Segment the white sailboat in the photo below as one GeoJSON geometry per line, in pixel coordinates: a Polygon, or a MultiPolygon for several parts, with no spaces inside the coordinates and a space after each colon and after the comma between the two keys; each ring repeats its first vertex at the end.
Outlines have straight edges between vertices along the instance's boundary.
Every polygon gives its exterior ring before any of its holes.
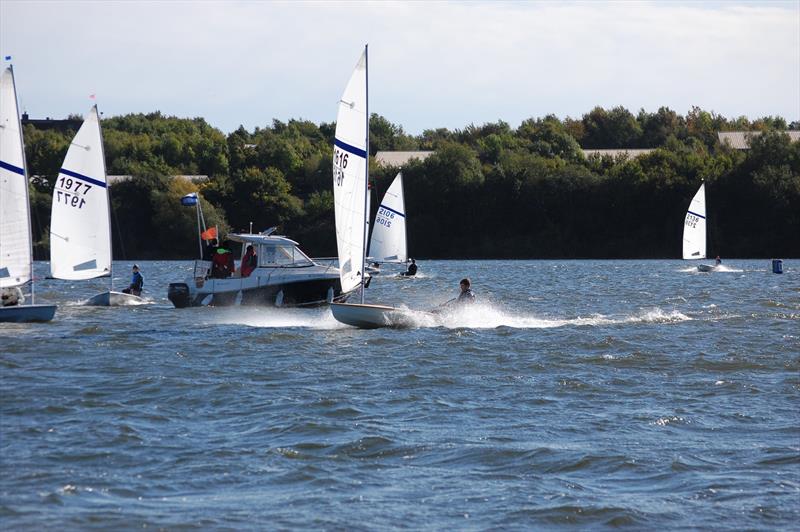
{"type": "Polygon", "coordinates": [[[28,183],[21,124],[20,124],[14,79],[13,68],[9,65],[0,76],[0,291],[2,295],[0,306],[0,322],[23,322],[50,321],[54,317],[56,305],[35,305],[32,259],[32,241],[30,221],[30,205],[28,195],[28,183]],[[29,283],[31,287],[31,302],[27,305],[21,289],[29,283]]]}
{"type": "Polygon", "coordinates": [[[53,191],[51,224],[50,229],[51,277],[64,280],[85,280],[109,276],[109,290],[96,295],[86,301],[86,305],[100,306],[138,304],[144,302],[142,298],[129,294],[113,291],[110,207],[102,138],[98,110],[94,105],[70,145],[53,191]]]}
{"type": "MultiPolygon", "coordinates": [[[[696,259],[706,259],[707,238],[706,229],[707,222],[706,215],[705,184],[703,183],[693,198],[688,209],[685,217],[683,239],[683,259],[687,260],[696,259]]],[[[704,272],[708,272],[716,269],[716,266],[701,264],[697,266],[699,271],[704,272]]]]}
{"type": "Polygon", "coordinates": [[[332,315],[340,322],[361,328],[376,328],[403,325],[408,311],[385,305],[370,305],[364,303],[364,287],[366,264],[366,237],[368,226],[368,163],[369,141],[368,72],[368,49],[366,45],[339,102],[334,145],[333,166],[333,180],[337,244],[342,292],[354,291],[360,286],[360,303],[331,303],[332,315]]]}
{"type": "Polygon", "coordinates": [[[402,173],[398,173],[394,180],[386,192],[376,214],[369,245],[369,256],[371,262],[382,263],[406,263],[408,259],[407,248],[406,216],[405,209],[402,173]]]}

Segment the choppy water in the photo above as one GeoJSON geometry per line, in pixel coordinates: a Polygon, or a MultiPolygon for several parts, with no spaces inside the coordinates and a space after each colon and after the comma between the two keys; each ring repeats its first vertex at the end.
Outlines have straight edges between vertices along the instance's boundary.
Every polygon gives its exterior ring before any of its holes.
{"type": "Polygon", "coordinates": [[[6,529],[121,528],[507,529],[579,527],[795,529],[800,521],[800,261],[785,261],[785,275],[768,274],[768,261],[728,261],[726,273],[693,274],[682,261],[422,261],[423,277],[414,280],[376,279],[366,299],[376,303],[404,302],[412,308],[428,308],[456,295],[458,279],[469,275],[481,302],[468,312],[407,329],[362,331],[338,325],[327,310],[223,309],[173,309],[165,297],[167,283],[185,277],[188,262],[142,262],[151,306],[94,309],[75,305],[102,286],[46,280],[38,284],[38,297],[61,304],[53,323],[29,325],[0,324],[0,526],[6,529]]]}

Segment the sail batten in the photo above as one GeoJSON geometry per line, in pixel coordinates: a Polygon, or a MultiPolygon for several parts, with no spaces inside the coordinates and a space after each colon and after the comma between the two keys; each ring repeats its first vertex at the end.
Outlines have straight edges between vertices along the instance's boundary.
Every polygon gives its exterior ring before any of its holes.
{"type": "Polygon", "coordinates": [[[703,182],[693,198],[685,216],[683,240],[683,259],[706,259],[706,213],[705,186],[703,182]]]}

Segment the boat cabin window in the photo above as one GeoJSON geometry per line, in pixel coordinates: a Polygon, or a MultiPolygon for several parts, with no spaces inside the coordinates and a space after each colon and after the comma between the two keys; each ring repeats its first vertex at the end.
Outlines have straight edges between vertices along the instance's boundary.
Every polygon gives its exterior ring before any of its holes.
{"type": "Polygon", "coordinates": [[[259,246],[258,258],[259,266],[265,267],[294,266],[311,266],[313,263],[298,247],[287,244],[273,244],[263,245],[259,246]]]}

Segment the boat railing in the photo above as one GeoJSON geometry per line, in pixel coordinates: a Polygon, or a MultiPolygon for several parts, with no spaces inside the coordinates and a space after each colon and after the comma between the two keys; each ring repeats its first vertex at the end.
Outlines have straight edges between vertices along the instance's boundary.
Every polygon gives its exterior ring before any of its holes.
{"type": "Polygon", "coordinates": [[[198,260],[194,260],[193,275],[194,279],[206,279],[210,274],[212,265],[212,261],[198,260]]]}
{"type": "Polygon", "coordinates": [[[316,257],[311,260],[317,264],[326,267],[326,272],[332,268],[336,267],[335,264],[339,261],[338,257],[316,257]]]}

